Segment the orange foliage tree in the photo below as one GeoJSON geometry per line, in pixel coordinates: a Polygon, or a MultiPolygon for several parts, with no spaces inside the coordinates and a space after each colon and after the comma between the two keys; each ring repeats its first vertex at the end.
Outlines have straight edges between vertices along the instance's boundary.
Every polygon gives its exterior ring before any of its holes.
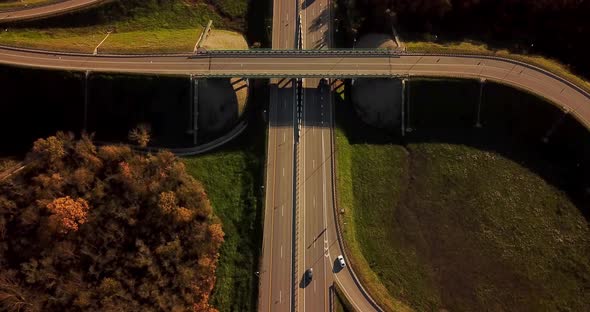
{"type": "Polygon", "coordinates": [[[85,200],[81,198],[75,200],[67,196],[65,197],[57,198],[47,205],[47,209],[53,214],[50,218],[53,222],[51,223],[57,224],[57,230],[62,233],[66,233],[70,231],[77,231],[79,226],[87,221],[87,217],[89,206],[85,200]]]}
{"type": "Polygon", "coordinates": [[[215,281],[215,275],[223,233],[220,222],[213,214],[203,186],[186,173],[184,165],[173,155],[167,152],[140,156],[125,146],[94,146],[89,135],[76,140],[71,134],[59,133],[55,136],[38,140],[27,157],[28,166],[20,174],[8,180],[0,181],[0,312],[18,305],[21,311],[137,311],[145,310],[172,311],[216,311],[208,302],[215,281]]]}

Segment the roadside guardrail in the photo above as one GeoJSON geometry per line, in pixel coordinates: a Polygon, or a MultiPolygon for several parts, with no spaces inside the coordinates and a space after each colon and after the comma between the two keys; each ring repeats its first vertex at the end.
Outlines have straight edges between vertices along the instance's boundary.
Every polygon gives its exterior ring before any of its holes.
{"type": "Polygon", "coordinates": [[[190,58],[208,57],[239,56],[258,56],[262,55],[285,56],[292,56],[296,55],[301,56],[323,56],[321,55],[338,56],[394,56],[402,54],[402,51],[382,49],[337,49],[315,50],[281,50],[259,49],[252,49],[248,50],[200,50],[190,58]]]}

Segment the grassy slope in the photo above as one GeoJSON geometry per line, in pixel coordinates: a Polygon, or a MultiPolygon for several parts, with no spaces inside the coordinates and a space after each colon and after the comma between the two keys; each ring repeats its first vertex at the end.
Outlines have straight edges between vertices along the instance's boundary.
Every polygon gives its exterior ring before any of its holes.
{"type": "Polygon", "coordinates": [[[410,143],[406,148],[396,144],[363,144],[378,136],[355,120],[340,114],[339,127],[336,132],[339,202],[345,209],[345,235],[359,274],[374,295],[391,310],[400,310],[398,299],[418,310],[436,310],[440,308],[471,311],[486,309],[499,310],[518,306],[528,310],[587,309],[590,303],[583,295],[590,281],[590,246],[588,225],[577,209],[562,192],[525,167],[506,157],[467,146],[441,143],[410,143]]]}
{"type": "Polygon", "coordinates": [[[256,307],[258,281],[254,273],[258,268],[258,262],[261,245],[262,234],[260,217],[262,204],[259,194],[260,178],[264,151],[263,140],[257,135],[261,132],[252,125],[242,136],[233,143],[217,151],[201,156],[188,157],[184,159],[188,172],[204,184],[216,215],[222,220],[225,237],[225,241],[221,248],[219,265],[217,271],[217,282],[210,303],[220,311],[255,311],[256,307]]]}
{"type": "MultiPolygon", "coordinates": [[[[381,218],[377,214],[383,211],[372,205],[364,205],[365,209],[356,205],[359,195],[357,188],[357,178],[355,174],[358,170],[353,170],[360,163],[370,166],[378,166],[379,173],[371,178],[393,187],[398,186],[400,180],[395,178],[403,168],[399,166],[394,168],[388,164],[389,160],[399,164],[402,152],[398,147],[385,145],[380,147],[363,144],[351,145],[343,129],[338,127],[335,133],[337,164],[338,207],[345,210],[343,217],[343,234],[351,263],[362,282],[374,299],[378,301],[380,305],[390,311],[408,311],[408,307],[397,298],[392,297],[378,275],[373,270],[376,262],[371,258],[372,254],[367,254],[361,246],[365,245],[367,241],[383,242],[384,236],[384,230],[388,227],[380,227],[374,223],[378,220],[372,220],[367,216],[360,215],[361,211],[381,218]],[[363,154],[369,157],[363,160],[363,154]],[[371,223],[371,227],[367,228],[371,223]]],[[[386,201],[387,197],[378,198],[379,191],[377,187],[373,200],[386,201]]],[[[367,189],[376,187],[376,183],[367,184],[367,189]]],[[[374,173],[371,171],[366,174],[374,173]]]]}
{"type": "MultiPolygon", "coordinates": [[[[203,3],[191,4],[179,0],[167,5],[162,5],[156,8],[139,9],[130,18],[93,26],[68,28],[12,28],[7,32],[0,32],[0,44],[62,51],[93,52],[95,47],[102,41],[108,31],[115,30],[99,49],[100,53],[181,52],[191,52],[197,40],[204,25],[211,19],[215,28],[224,28],[226,24],[223,18],[215,12],[213,8],[203,3]]],[[[223,36],[222,32],[218,34],[213,33],[211,39],[219,44],[212,44],[212,48],[220,49],[225,48],[247,48],[245,41],[238,32],[228,32],[240,39],[229,44],[221,40],[216,40],[216,36],[223,36]]]]}
{"type": "Polygon", "coordinates": [[[258,207],[257,189],[254,181],[259,172],[260,165],[259,161],[251,151],[221,151],[203,156],[187,158],[185,162],[190,173],[204,183],[216,214],[220,217],[223,223],[223,229],[226,235],[224,244],[222,245],[220,262],[217,273],[218,278],[211,303],[221,311],[254,311],[254,307],[257,282],[253,273],[257,268],[257,250],[259,246],[259,237],[254,237],[251,233],[257,230],[256,217],[259,212],[258,207]]]}

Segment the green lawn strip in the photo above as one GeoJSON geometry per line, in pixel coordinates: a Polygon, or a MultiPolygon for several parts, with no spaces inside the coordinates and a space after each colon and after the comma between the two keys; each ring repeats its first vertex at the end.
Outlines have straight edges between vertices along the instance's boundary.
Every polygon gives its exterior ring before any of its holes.
{"type": "Polygon", "coordinates": [[[512,59],[534,65],[549,71],[562,77],[586,91],[590,92],[590,82],[579,76],[573,73],[563,64],[556,60],[547,57],[536,55],[525,55],[513,53],[506,50],[491,50],[486,45],[467,42],[462,42],[454,44],[439,44],[431,42],[413,41],[408,42],[403,42],[409,52],[440,53],[451,53],[468,54],[489,55],[498,56],[512,59]]]}
{"type": "Polygon", "coordinates": [[[183,158],[189,173],[204,184],[207,193],[217,216],[221,219],[225,236],[225,241],[221,248],[219,265],[217,269],[217,281],[210,303],[220,311],[255,311],[256,307],[258,280],[254,273],[258,268],[259,253],[261,246],[261,232],[260,215],[262,206],[259,191],[261,167],[261,143],[247,131],[237,142],[209,154],[183,158]]]}
{"type": "Polygon", "coordinates": [[[108,30],[113,32],[99,49],[99,53],[137,53],[192,52],[203,26],[211,19],[215,28],[223,28],[226,24],[222,17],[217,14],[211,7],[203,4],[188,5],[181,1],[175,1],[170,4],[158,6],[150,10],[143,8],[137,9],[137,12],[128,18],[94,26],[65,28],[11,28],[6,31],[0,32],[0,44],[23,47],[54,50],[92,53],[94,49],[104,38],[108,30]]]}
{"type": "Polygon", "coordinates": [[[11,0],[7,1],[0,1],[0,13],[4,10],[17,9],[24,9],[24,8],[37,6],[44,5],[60,1],[58,0],[11,0]]]}
{"type": "MultiPolygon", "coordinates": [[[[398,201],[396,196],[400,186],[401,173],[405,170],[404,166],[403,151],[399,146],[388,145],[382,146],[375,146],[367,144],[350,144],[341,129],[336,129],[336,137],[338,174],[339,208],[345,208],[344,221],[344,237],[349,254],[349,261],[363,284],[374,299],[384,308],[389,311],[405,311],[410,310],[405,304],[401,302],[402,296],[392,296],[388,283],[388,279],[393,272],[381,270],[382,266],[397,270],[400,266],[392,262],[399,261],[400,257],[392,258],[390,253],[395,248],[387,239],[391,226],[389,217],[392,213],[392,205],[398,201]],[[395,166],[389,163],[394,162],[395,166]]],[[[415,258],[406,259],[406,264],[415,263],[415,258]]],[[[415,269],[408,274],[420,274],[415,269]]],[[[417,276],[415,280],[419,282],[421,277],[417,276]]]]}
{"type": "MultiPolygon", "coordinates": [[[[397,158],[399,152],[391,145],[389,151],[395,152],[392,156],[386,155],[387,151],[374,155],[370,152],[376,150],[365,144],[353,144],[349,141],[352,135],[363,134],[364,128],[360,121],[352,118],[350,111],[342,107],[337,109],[337,125],[335,132],[337,175],[338,208],[344,210],[342,217],[342,226],[344,239],[350,264],[354,269],[363,285],[380,306],[390,311],[405,311],[410,310],[402,302],[391,296],[380,280],[379,276],[372,270],[372,259],[366,257],[362,248],[365,236],[357,234],[366,229],[369,234],[373,230],[379,232],[383,229],[367,228],[369,220],[361,214],[373,214],[367,210],[357,209],[357,202],[362,196],[356,188],[360,186],[354,180],[355,173],[359,171],[354,167],[359,160],[359,150],[364,150],[363,154],[370,157],[369,162],[373,165],[378,165],[372,162],[374,156],[383,161],[397,158]],[[345,110],[348,114],[342,114],[345,110]]],[[[397,180],[391,174],[387,178],[397,180]]],[[[371,208],[382,210],[379,206],[371,208]]],[[[369,188],[375,185],[371,184],[365,187],[369,188]]],[[[339,105],[346,105],[339,101],[339,105]]],[[[398,184],[396,180],[391,183],[398,184]]]]}
{"type": "Polygon", "coordinates": [[[100,29],[78,29],[74,30],[62,29],[54,29],[50,30],[36,30],[32,31],[26,30],[11,30],[7,32],[0,32],[0,44],[5,45],[48,50],[55,51],[62,51],[77,52],[92,53],[94,49],[98,44],[104,38],[105,34],[100,29]]]}
{"type": "Polygon", "coordinates": [[[148,31],[136,31],[116,33],[111,34],[99,49],[99,53],[139,53],[147,51],[153,53],[192,52],[202,29],[202,26],[194,29],[168,29],[148,31]],[[128,44],[132,41],[132,45],[128,44]]]}

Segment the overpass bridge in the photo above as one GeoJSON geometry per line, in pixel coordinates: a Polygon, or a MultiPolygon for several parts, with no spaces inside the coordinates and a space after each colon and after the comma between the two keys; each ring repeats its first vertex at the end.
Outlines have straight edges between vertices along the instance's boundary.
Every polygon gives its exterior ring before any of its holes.
{"type": "Polygon", "coordinates": [[[558,75],[532,65],[506,58],[490,56],[406,53],[400,53],[384,50],[255,50],[233,51],[211,51],[195,54],[142,55],[97,55],[43,51],[6,47],[0,47],[0,64],[27,67],[58,70],[166,75],[192,75],[196,78],[229,77],[262,78],[309,78],[313,77],[358,78],[381,77],[385,78],[440,77],[471,78],[494,81],[525,90],[547,99],[563,109],[565,113],[570,113],[590,129],[590,94],[586,91],[558,75]]]}

